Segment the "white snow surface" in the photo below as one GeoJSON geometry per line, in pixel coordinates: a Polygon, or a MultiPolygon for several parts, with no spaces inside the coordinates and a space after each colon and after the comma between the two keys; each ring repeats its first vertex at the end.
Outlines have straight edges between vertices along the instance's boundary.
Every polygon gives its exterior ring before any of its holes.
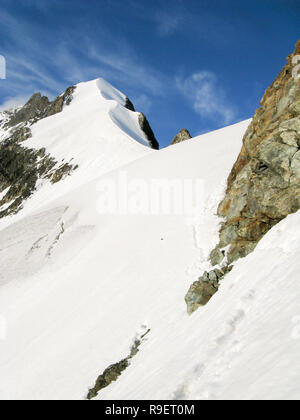
{"type": "MultiPolygon", "coordinates": [[[[78,166],[72,177],[68,177],[54,186],[47,181],[40,180],[37,191],[32,199],[26,202],[21,217],[26,213],[30,213],[46,203],[84,184],[93,179],[153,152],[145,135],[138,122],[139,113],[124,108],[126,97],[102,78],[82,83],[77,85],[70,105],[64,107],[62,112],[41,120],[31,126],[32,137],[22,144],[28,148],[39,149],[44,148],[57,161],[59,166],[63,163],[70,163],[78,166]]],[[[0,128],[0,140],[6,138],[9,132],[0,128]]],[[[0,120],[7,116],[0,114],[0,120]]],[[[0,220],[0,228],[3,221],[0,220]]]]}
{"type": "Polygon", "coordinates": [[[138,332],[145,329],[151,329],[130,366],[118,380],[99,394],[100,399],[300,399],[300,284],[298,280],[300,265],[300,212],[288,217],[267,234],[253,254],[238,262],[207,306],[200,309],[191,317],[187,315],[184,297],[190,285],[209,267],[208,255],[217,242],[220,221],[216,215],[217,206],[224,194],[227,177],[240,150],[243,135],[250,123],[246,121],[159,151],[150,151],[134,141],[141,135],[135,125],[135,112],[130,120],[119,112],[125,97],[101,80],[78,86],[73,105],[63,111],[64,123],[54,116],[37,124],[31,147],[42,147],[43,143],[51,153],[66,160],[72,157],[81,165],[81,169],[66,181],[50,187],[44,186],[26,204],[25,209],[16,216],[0,221],[0,399],[84,399],[100,374],[109,366],[127,356],[138,332]],[[203,213],[190,221],[184,216],[101,215],[97,211],[98,189],[101,179],[115,181],[125,171],[129,179],[204,179],[203,213]],[[103,170],[101,154],[104,148],[111,160],[103,170]],[[100,142],[102,123],[111,136],[100,142]],[[108,112],[115,115],[118,125],[100,115],[108,112]],[[100,87],[104,99],[99,103],[95,86],[100,87]],[[79,112],[84,108],[87,122],[79,112]],[[80,123],[71,129],[78,116],[80,123]]]}
{"type": "Polygon", "coordinates": [[[77,84],[71,104],[64,107],[63,112],[42,120],[32,127],[33,137],[26,142],[26,146],[36,148],[46,147],[48,152],[56,159],[69,161],[72,159],[82,168],[91,170],[99,176],[99,172],[105,172],[116,168],[147,153],[147,148],[141,146],[150,146],[138,123],[138,114],[129,110],[124,107],[126,97],[107,82],[102,79],[97,79],[93,81],[77,84]],[[126,119],[126,123],[120,123],[126,119]]]}

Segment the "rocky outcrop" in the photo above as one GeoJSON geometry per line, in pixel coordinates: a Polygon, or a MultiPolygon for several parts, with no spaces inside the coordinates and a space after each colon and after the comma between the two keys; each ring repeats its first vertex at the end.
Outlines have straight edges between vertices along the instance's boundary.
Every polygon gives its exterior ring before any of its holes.
{"type": "Polygon", "coordinates": [[[22,108],[17,110],[13,113],[11,117],[4,127],[5,128],[10,128],[22,123],[33,123],[37,120],[42,117],[50,103],[47,97],[41,95],[41,93],[35,93],[22,108]]]}
{"type": "Polygon", "coordinates": [[[297,44],[295,52],[287,58],[287,64],[274,82],[267,90],[261,102],[261,106],[257,111],[244,137],[242,150],[229,176],[226,195],[218,210],[218,215],[225,219],[220,232],[220,242],[216,250],[212,254],[212,264],[220,263],[222,259],[222,253],[217,251],[229,247],[227,258],[229,263],[247,255],[254,250],[261,238],[275,225],[288,215],[300,209],[300,79],[295,77],[293,56],[300,54],[300,40],[297,44]]]}
{"type": "Polygon", "coordinates": [[[188,140],[192,138],[192,137],[187,129],[182,129],[174,138],[170,145],[172,145],[188,140]]]}
{"type": "MultiPolygon", "coordinates": [[[[226,194],[218,209],[218,214],[225,221],[221,224],[219,245],[211,252],[210,259],[213,267],[222,265],[229,268],[225,274],[232,270],[232,263],[240,258],[245,257],[255,249],[258,243],[269,230],[287,216],[300,209],[300,78],[295,77],[295,56],[300,54],[300,40],[296,46],[295,52],[287,58],[287,64],[273,83],[267,90],[255,115],[244,137],[242,149],[229,177],[226,194]]],[[[186,301],[189,314],[193,313],[197,308],[206,304],[218,289],[220,279],[214,280],[219,274],[219,270],[215,269],[210,273],[206,273],[196,282],[192,285],[186,297],[186,301]]]]}
{"type": "MultiPolygon", "coordinates": [[[[143,131],[146,136],[146,137],[150,144],[151,148],[158,150],[159,148],[159,144],[149,123],[145,115],[144,114],[139,112],[138,115],[138,122],[142,131],[143,131]]],[[[124,107],[129,110],[133,112],[136,112],[134,105],[128,97],[126,97],[124,107]]]]}
{"type": "MultiPolygon", "coordinates": [[[[140,126],[142,130],[145,134],[150,144],[151,148],[158,150],[159,148],[159,144],[149,123],[146,117],[143,113],[139,113],[138,120],[140,126]]],[[[128,97],[126,97],[125,102],[125,108],[133,112],[136,112],[134,105],[128,97]]]]}
{"type": "Polygon", "coordinates": [[[228,273],[232,271],[232,266],[226,265],[220,269],[216,269],[209,272],[205,272],[203,276],[191,286],[185,298],[187,306],[188,314],[190,315],[194,312],[201,306],[205,306],[212,297],[218,290],[221,282],[228,273]]]}
{"type": "Polygon", "coordinates": [[[158,150],[159,148],[159,144],[148,121],[146,117],[143,113],[139,113],[139,119],[138,117],[139,124],[142,130],[145,134],[150,144],[153,149],[158,150]]]}
{"type": "Polygon", "coordinates": [[[56,114],[62,112],[63,109],[65,105],[68,106],[70,105],[73,99],[73,94],[76,88],[75,86],[70,86],[64,93],[64,94],[56,98],[54,101],[50,102],[49,106],[47,107],[43,116],[43,118],[45,118],[56,114]]]}
{"type": "Polygon", "coordinates": [[[40,93],[34,94],[24,106],[18,110],[5,112],[5,118],[1,121],[0,126],[5,135],[4,140],[0,142],[0,218],[16,213],[22,209],[23,203],[35,191],[37,183],[39,179],[46,179],[53,183],[58,182],[78,167],[69,163],[58,162],[43,149],[38,150],[27,148],[24,144],[32,135],[30,127],[39,120],[55,114],[61,112],[64,106],[71,103],[73,93],[76,88],[72,87],[67,89],[65,93],[51,102],[46,97],[42,97],[40,93]]]}
{"type": "Polygon", "coordinates": [[[97,379],[94,387],[90,389],[88,393],[87,398],[89,400],[96,398],[101,390],[107,387],[112,383],[115,382],[130,365],[130,363],[134,356],[136,356],[142,343],[145,339],[145,338],[150,332],[150,328],[145,332],[140,337],[136,338],[131,348],[130,353],[126,358],[108,367],[97,379]]]}
{"type": "Polygon", "coordinates": [[[23,202],[35,191],[37,183],[39,179],[47,179],[52,183],[56,183],[76,169],[76,166],[65,163],[59,164],[43,149],[37,150],[23,147],[16,142],[12,138],[0,143],[0,194],[6,191],[4,195],[0,200],[0,218],[16,213],[22,209],[23,202]]]}
{"type": "Polygon", "coordinates": [[[5,125],[4,128],[9,128],[14,127],[22,123],[30,124],[31,125],[38,121],[42,119],[58,113],[63,110],[64,105],[70,105],[76,87],[72,86],[67,89],[64,94],[56,98],[54,101],[50,102],[48,98],[40,94],[42,93],[35,93],[23,107],[13,112],[9,120],[5,125]]]}
{"type": "Polygon", "coordinates": [[[135,112],[135,108],[133,104],[128,97],[126,97],[125,102],[125,108],[133,112],[135,112]]]}

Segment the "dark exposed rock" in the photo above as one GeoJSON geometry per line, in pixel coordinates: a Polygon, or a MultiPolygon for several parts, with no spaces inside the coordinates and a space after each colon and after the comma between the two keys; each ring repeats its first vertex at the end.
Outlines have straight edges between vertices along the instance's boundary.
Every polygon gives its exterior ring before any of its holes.
{"type": "Polygon", "coordinates": [[[5,120],[1,123],[2,128],[7,129],[7,138],[0,143],[0,192],[7,191],[0,201],[0,218],[17,213],[22,207],[23,203],[35,190],[38,179],[47,179],[52,183],[58,182],[78,167],[67,163],[63,163],[59,166],[58,162],[48,154],[45,149],[36,150],[24,147],[24,143],[32,136],[30,126],[39,120],[62,111],[64,105],[70,104],[75,87],[67,88],[65,93],[50,103],[46,97],[42,97],[39,93],[33,95],[27,103],[20,109],[14,112],[5,112],[5,120]]]}
{"type": "Polygon", "coordinates": [[[9,121],[6,125],[5,128],[13,127],[21,123],[28,122],[40,118],[45,112],[50,103],[47,97],[43,96],[43,98],[40,93],[35,93],[23,107],[15,112],[14,112],[9,121]]]}
{"type": "MultiPolygon", "coordinates": [[[[293,72],[294,65],[293,60],[295,55],[300,55],[300,41],[298,41],[295,52],[287,58],[287,64],[272,85],[268,88],[254,117],[244,137],[242,149],[228,179],[228,184],[226,194],[218,209],[218,215],[225,219],[220,231],[220,241],[218,245],[211,253],[210,258],[213,266],[221,264],[225,256],[228,265],[241,258],[245,257],[255,249],[258,243],[269,230],[287,216],[300,208],[300,78],[294,77],[293,72]],[[224,252],[226,247],[230,248],[226,256],[224,252]]],[[[213,274],[205,274],[196,282],[192,285],[186,297],[188,312],[192,313],[199,307],[206,304],[214,293],[219,289],[213,277],[219,273],[215,269],[213,274]]]]}
{"type": "Polygon", "coordinates": [[[50,102],[48,98],[44,96],[41,96],[41,93],[35,93],[23,107],[16,111],[12,113],[10,119],[3,128],[9,128],[14,127],[22,123],[25,123],[31,125],[39,120],[50,116],[58,113],[62,111],[64,105],[70,105],[76,87],[72,86],[67,89],[64,94],[56,98],[54,101],[50,102]]]}
{"type": "MultiPolygon", "coordinates": [[[[150,144],[153,149],[158,150],[159,148],[159,144],[148,121],[146,117],[143,113],[139,113],[139,119],[138,119],[140,127],[145,134],[150,144]]],[[[125,104],[125,108],[133,112],[136,112],[135,108],[133,104],[128,97],[126,97],[125,104]]]]}
{"type": "Polygon", "coordinates": [[[130,366],[130,362],[133,357],[139,352],[139,347],[141,346],[143,339],[149,334],[150,330],[149,328],[140,338],[136,339],[131,349],[129,356],[119,362],[112,365],[107,368],[98,378],[93,388],[89,390],[87,397],[88,400],[90,400],[97,397],[100,391],[105,388],[109,386],[111,383],[116,381],[126,369],[130,366]]]}
{"type": "Polygon", "coordinates": [[[125,104],[125,108],[126,108],[131,111],[135,112],[135,108],[133,104],[127,96],[126,99],[125,104]]]}
{"type": "Polygon", "coordinates": [[[76,170],[78,168],[78,164],[74,166],[68,163],[64,163],[66,164],[62,164],[61,166],[48,176],[49,177],[50,177],[52,183],[54,184],[58,182],[68,175],[71,175],[72,171],[76,170]]]}
{"type": "Polygon", "coordinates": [[[182,129],[174,138],[170,145],[172,145],[188,140],[192,138],[192,137],[187,129],[182,129]]]}
{"type": "Polygon", "coordinates": [[[143,113],[139,113],[139,119],[138,119],[140,127],[145,134],[150,144],[153,149],[158,150],[159,148],[159,144],[155,137],[155,136],[148,121],[146,117],[143,113]]]}
{"type": "MultiPolygon", "coordinates": [[[[300,79],[293,78],[293,56],[300,54],[300,40],[293,55],[287,57],[287,64],[274,82],[267,90],[261,102],[261,106],[257,111],[245,135],[241,152],[229,176],[226,195],[219,207],[218,212],[219,216],[226,219],[221,228],[219,248],[230,246],[227,257],[229,263],[246,256],[253,251],[260,240],[270,229],[288,215],[300,210],[300,153],[299,149],[300,137],[300,79]]],[[[212,257],[217,253],[216,249],[212,257]]]]}
{"type": "Polygon", "coordinates": [[[110,366],[104,371],[102,375],[99,376],[94,387],[93,388],[89,390],[87,397],[88,400],[90,400],[97,397],[100,391],[105,388],[109,386],[111,383],[116,381],[123,372],[124,371],[129,367],[129,360],[126,358],[117,363],[110,366]]]}
{"type": "Polygon", "coordinates": [[[76,88],[73,86],[67,89],[64,94],[58,97],[52,102],[49,105],[45,111],[43,119],[44,118],[45,118],[56,114],[62,112],[64,105],[69,106],[71,103],[73,98],[73,94],[76,88]]]}
{"type": "Polygon", "coordinates": [[[198,308],[207,304],[212,297],[218,290],[221,282],[228,273],[232,270],[232,266],[226,265],[220,269],[216,269],[209,272],[205,272],[202,277],[191,286],[185,298],[187,306],[188,314],[190,315],[195,312],[198,308]]]}
{"type": "Polygon", "coordinates": [[[32,137],[32,134],[30,128],[26,126],[22,126],[24,127],[19,128],[14,131],[10,137],[11,141],[15,143],[19,143],[23,142],[32,137]]]}
{"type": "Polygon", "coordinates": [[[5,210],[0,211],[0,218],[17,213],[22,207],[23,202],[35,191],[37,181],[41,178],[50,180],[54,184],[77,168],[69,164],[64,164],[57,168],[57,163],[50,155],[46,153],[44,149],[37,150],[26,148],[20,145],[12,139],[0,143],[0,193],[7,189],[9,190],[0,201],[0,208],[5,205],[5,210]]]}

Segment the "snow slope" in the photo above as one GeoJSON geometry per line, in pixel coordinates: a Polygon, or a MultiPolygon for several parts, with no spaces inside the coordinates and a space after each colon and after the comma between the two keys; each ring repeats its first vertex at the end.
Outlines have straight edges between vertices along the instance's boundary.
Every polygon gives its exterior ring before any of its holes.
{"type": "Polygon", "coordinates": [[[101,393],[102,399],[158,399],[162,398],[178,400],[195,399],[223,400],[300,399],[300,288],[299,284],[300,254],[300,212],[282,222],[266,235],[253,254],[237,263],[234,270],[226,279],[221,288],[208,305],[197,312],[188,320],[174,308],[173,316],[167,324],[156,323],[154,329],[155,339],[148,341],[130,369],[128,369],[117,383],[101,393]]]}
{"type": "MultiPolygon", "coordinates": [[[[151,330],[131,364],[117,382],[101,392],[98,398],[119,399],[137,399],[300,398],[299,325],[299,302],[300,286],[296,276],[299,271],[300,213],[289,217],[268,234],[253,254],[238,263],[207,307],[199,310],[191,317],[187,315],[184,297],[190,285],[208,266],[207,258],[218,239],[219,221],[215,215],[217,206],[224,192],[227,177],[240,149],[243,135],[250,122],[246,121],[157,152],[143,152],[139,159],[135,153],[131,163],[118,163],[118,168],[104,174],[91,157],[83,157],[82,163],[87,159],[86,177],[75,188],[75,181],[68,181],[58,186],[41,202],[39,192],[29,200],[23,212],[2,222],[0,238],[0,399],[84,399],[97,378],[107,367],[127,356],[137,334],[144,328],[151,330]],[[106,215],[98,213],[97,208],[102,180],[116,182],[125,172],[129,180],[174,179],[204,179],[202,213],[192,219],[182,215],[106,215]]],[[[118,92],[101,89],[112,111],[117,107],[118,92]]],[[[61,154],[59,141],[54,139],[50,146],[53,153],[61,154]]],[[[124,125],[118,112],[119,127],[124,125]]]]}

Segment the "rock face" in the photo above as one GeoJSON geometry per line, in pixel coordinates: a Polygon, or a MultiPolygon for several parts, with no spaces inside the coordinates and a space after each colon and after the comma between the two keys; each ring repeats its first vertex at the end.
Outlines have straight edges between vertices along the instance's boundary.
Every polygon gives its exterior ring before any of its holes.
{"type": "Polygon", "coordinates": [[[220,232],[220,242],[217,249],[213,251],[212,257],[213,264],[220,263],[223,255],[217,251],[229,246],[227,257],[229,263],[247,255],[254,250],[261,238],[275,225],[288,215],[300,209],[300,78],[295,78],[293,57],[300,54],[300,41],[298,41],[295,52],[287,58],[287,64],[274,82],[267,90],[261,102],[261,106],[257,111],[252,122],[247,131],[243,140],[243,147],[229,177],[226,195],[218,210],[218,215],[225,219],[220,232]]]}
{"type": "Polygon", "coordinates": [[[38,179],[48,179],[51,183],[56,183],[76,169],[77,167],[69,163],[57,162],[47,153],[45,149],[36,150],[25,147],[24,143],[32,136],[30,126],[39,120],[55,114],[62,111],[63,107],[71,103],[73,93],[76,88],[72,87],[67,89],[65,93],[51,102],[46,97],[42,97],[40,93],[34,94],[24,106],[16,111],[4,113],[5,118],[0,123],[0,127],[5,134],[3,139],[0,144],[0,218],[17,213],[22,207],[23,201],[30,197],[35,190],[38,179]]]}
{"type": "Polygon", "coordinates": [[[118,379],[122,374],[130,365],[131,361],[138,353],[141,345],[145,339],[146,336],[150,333],[150,329],[149,329],[139,337],[136,338],[131,348],[130,353],[126,358],[108,367],[97,379],[94,387],[90,389],[87,396],[87,400],[91,400],[97,397],[100,391],[108,386],[112,383],[118,380],[118,379]]]}
{"type": "Polygon", "coordinates": [[[212,297],[218,290],[221,282],[228,273],[232,270],[233,266],[225,266],[220,269],[216,269],[209,272],[205,272],[203,276],[191,286],[185,298],[187,306],[188,314],[190,315],[194,312],[201,306],[205,306],[212,297]]]}
{"type": "MultiPolygon", "coordinates": [[[[139,116],[138,121],[140,126],[142,130],[145,134],[147,138],[150,143],[151,148],[156,149],[154,150],[159,150],[159,144],[149,123],[146,117],[143,113],[139,113],[139,116]]],[[[126,97],[125,102],[125,108],[133,112],[136,112],[134,105],[128,97],[126,97]]]]}
{"type": "Polygon", "coordinates": [[[58,113],[62,111],[64,105],[68,105],[71,103],[73,96],[72,96],[75,90],[74,86],[67,88],[64,94],[56,98],[54,101],[50,102],[48,98],[43,96],[39,93],[35,93],[24,106],[20,109],[13,113],[9,120],[5,125],[4,128],[10,128],[22,123],[28,123],[31,125],[39,120],[50,116],[58,113]]]}
{"type": "Polygon", "coordinates": [[[294,57],[300,54],[300,41],[298,41],[295,52],[287,58],[287,64],[272,85],[268,88],[254,117],[244,137],[242,149],[229,177],[226,194],[218,209],[218,215],[225,219],[221,227],[219,245],[211,252],[210,259],[213,267],[223,264],[222,273],[226,269],[223,277],[219,278],[220,274],[218,268],[204,275],[190,287],[185,299],[187,304],[188,314],[192,313],[201,306],[205,305],[218,290],[220,280],[233,268],[232,263],[240,258],[245,257],[254,250],[258,243],[269,230],[287,216],[300,209],[300,78],[296,77],[294,69],[295,65],[294,57]]]}
{"type": "MultiPolygon", "coordinates": [[[[158,150],[159,148],[159,144],[148,121],[146,117],[143,113],[140,113],[139,116],[139,124],[142,130],[145,134],[150,144],[153,149],[158,150]]],[[[131,101],[127,102],[127,108],[130,109],[128,104],[132,102],[129,102],[131,101]]]]}
{"type": "Polygon", "coordinates": [[[187,129],[182,129],[174,138],[170,145],[172,145],[188,140],[192,138],[192,137],[187,129]]]}
{"type": "Polygon", "coordinates": [[[129,98],[127,97],[126,96],[125,104],[125,108],[133,112],[135,112],[135,108],[133,104],[129,98]]]}

